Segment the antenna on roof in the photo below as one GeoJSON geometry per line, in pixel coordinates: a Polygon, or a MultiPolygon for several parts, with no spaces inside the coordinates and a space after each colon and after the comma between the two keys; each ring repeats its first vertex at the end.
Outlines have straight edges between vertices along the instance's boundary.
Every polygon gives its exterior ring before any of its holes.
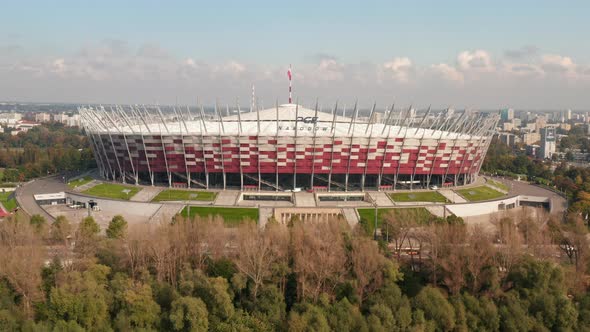
{"type": "Polygon", "coordinates": [[[292,102],[292,74],[291,65],[289,65],[289,68],[287,73],[289,81],[289,104],[293,103],[292,102]]]}

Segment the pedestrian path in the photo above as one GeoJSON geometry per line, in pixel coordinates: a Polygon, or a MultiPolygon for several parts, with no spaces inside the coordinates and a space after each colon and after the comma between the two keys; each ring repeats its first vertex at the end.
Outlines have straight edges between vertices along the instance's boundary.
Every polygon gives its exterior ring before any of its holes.
{"type": "Polygon", "coordinates": [[[394,205],[390,198],[389,199],[388,193],[382,192],[369,192],[370,197],[372,198],[374,202],[376,202],[379,207],[393,206],[394,205]]]}
{"type": "Polygon", "coordinates": [[[454,191],[450,189],[441,189],[437,191],[444,196],[450,201],[453,203],[467,203],[468,201],[454,191]]]}
{"type": "Polygon", "coordinates": [[[145,186],[147,187],[142,187],[140,191],[132,197],[131,196],[130,201],[143,202],[150,202],[155,196],[165,189],[161,187],[149,187],[145,186]]]}

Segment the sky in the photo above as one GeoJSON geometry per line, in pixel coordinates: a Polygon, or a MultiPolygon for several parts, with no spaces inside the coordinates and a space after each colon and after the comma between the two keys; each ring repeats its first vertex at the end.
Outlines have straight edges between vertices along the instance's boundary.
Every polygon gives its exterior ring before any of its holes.
{"type": "Polygon", "coordinates": [[[300,1],[112,1],[26,1],[0,0],[0,101],[150,104],[236,104],[249,105],[254,84],[258,103],[263,107],[286,102],[288,95],[287,68],[293,66],[293,98],[302,104],[333,105],[335,101],[371,105],[375,101],[384,108],[388,104],[443,107],[494,109],[509,107],[524,109],[570,109],[590,110],[590,21],[586,17],[590,10],[590,1],[300,1]]]}

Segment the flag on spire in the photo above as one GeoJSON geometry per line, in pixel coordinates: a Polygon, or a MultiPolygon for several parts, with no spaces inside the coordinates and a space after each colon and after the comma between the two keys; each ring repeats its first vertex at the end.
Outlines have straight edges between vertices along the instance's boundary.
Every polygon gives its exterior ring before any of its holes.
{"type": "Polygon", "coordinates": [[[293,103],[292,102],[292,77],[291,66],[290,64],[287,74],[288,74],[289,84],[289,104],[293,103]]]}

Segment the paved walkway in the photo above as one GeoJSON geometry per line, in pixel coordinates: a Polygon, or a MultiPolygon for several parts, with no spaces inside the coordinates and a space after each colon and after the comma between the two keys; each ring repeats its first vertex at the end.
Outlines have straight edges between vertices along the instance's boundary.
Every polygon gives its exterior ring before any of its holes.
{"type": "Polygon", "coordinates": [[[351,227],[352,227],[356,226],[359,222],[359,219],[354,208],[344,208],[343,207],[342,212],[348,223],[351,227]]]}
{"type": "Polygon", "coordinates": [[[294,194],[295,200],[295,206],[298,207],[316,207],[316,203],[315,196],[313,193],[303,192],[298,192],[294,194]]]}
{"type": "Polygon", "coordinates": [[[170,221],[172,217],[178,213],[180,213],[184,206],[183,204],[175,204],[170,203],[166,204],[163,204],[154,214],[149,220],[149,222],[154,223],[165,223],[170,221]]]}
{"type": "Polygon", "coordinates": [[[158,187],[142,187],[142,189],[130,199],[130,201],[143,202],[149,202],[159,193],[165,189],[166,188],[158,187]]]}
{"type": "Polygon", "coordinates": [[[263,208],[259,208],[259,217],[258,224],[260,228],[264,228],[265,227],[268,220],[273,214],[274,210],[273,208],[269,208],[265,207],[263,208]]]}
{"type": "Polygon", "coordinates": [[[217,196],[216,200],[214,201],[213,205],[226,206],[232,206],[236,205],[238,197],[240,193],[239,191],[220,191],[217,196]]]}
{"type": "Polygon", "coordinates": [[[101,183],[101,182],[97,180],[93,180],[83,185],[73,188],[72,191],[78,192],[82,192],[87,190],[101,183]]]}
{"type": "Polygon", "coordinates": [[[388,193],[382,192],[368,192],[369,196],[375,201],[379,207],[390,206],[394,206],[394,204],[390,198],[389,199],[388,193]]]}
{"type": "Polygon", "coordinates": [[[469,202],[454,191],[455,190],[449,189],[439,189],[438,192],[442,195],[446,197],[447,199],[453,203],[465,203],[469,202]]]}
{"type": "Polygon", "coordinates": [[[445,217],[445,215],[449,215],[445,213],[445,211],[446,207],[443,205],[439,206],[432,205],[424,207],[430,212],[430,213],[438,217],[445,217]]]}

